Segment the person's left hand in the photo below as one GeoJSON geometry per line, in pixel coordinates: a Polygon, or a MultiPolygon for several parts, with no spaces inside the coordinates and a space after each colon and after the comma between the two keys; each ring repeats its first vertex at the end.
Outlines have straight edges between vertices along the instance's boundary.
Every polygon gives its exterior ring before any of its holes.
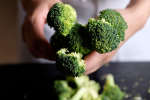
{"type": "Polygon", "coordinates": [[[86,56],[84,60],[85,60],[86,66],[86,70],[85,74],[89,74],[94,72],[104,65],[105,64],[111,61],[112,57],[116,54],[119,48],[135,33],[140,29],[143,28],[143,27],[146,22],[147,18],[142,16],[136,12],[135,13],[135,9],[125,8],[127,9],[115,10],[117,11],[121,13],[121,14],[124,18],[128,25],[128,28],[125,33],[125,39],[124,41],[120,43],[119,47],[115,50],[111,52],[107,53],[101,54],[95,51],[91,52],[90,54],[86,56]],[[138,21],[136,20],[139,20],[140,19],[142,20],[138,21]],[[144,18],[142,19],[140,18],[144,18]]]}

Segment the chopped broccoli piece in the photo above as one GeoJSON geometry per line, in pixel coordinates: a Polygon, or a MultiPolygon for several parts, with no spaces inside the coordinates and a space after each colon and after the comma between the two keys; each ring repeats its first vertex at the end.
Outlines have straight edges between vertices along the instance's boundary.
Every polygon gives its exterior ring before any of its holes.
{"type": "Polygon", "coordinates": [[[60,98],[57,100],[124,100],[122,99],[126,96],[125,95],[115,83],[114,80],[113,76],[110,74],[108,74],[106,78],[106,81],[104,85],[104,88],[101,94],[99,94],[100,86],[98,83],[92,80],[90,80],[88,76],[83,75],[79,77],[74,77],[70,76],[65,79],[67,80],[56,80],[54,83],[54,88],[55,86],[56,95],[60,98]]]}
{"type": "Polygon", "coordinates": [[[121,41],[125,40],[124,39],[125,31],[128,27],[127,24],[124,19],[119,12],[116,11],[111,9],[107,9],[102,11],[101,10],[99,18],[100,20],[104,19],[109,23],[111,24],[113,28],[117,30],[117,34],[118,34],[121,41]]]}
{"type": "Polygon", "coordinates": [[[68,100],[70,97],[74,92],[73,90],[68,84],[65,80],[56,80],[54,83],[54,88],[57,95],[58,93],[58,100],[68,100]]]}
{"type": "Polygon", "coordinates": [[[83,59],[82,61],[82,54],[74,52],[71,52],[71,53],[66,49],[62,49],[58,51],[56,57],[56,65],[59,69],[60,70],[64,72],[69,75],[78,76],[82,75],[85,71],[85,64],[83,59]]]}
{"type": "Polygon", "coordinates": [[[61,3],[56,3],[51,9],[49,13],[48,14],[47,21],[49,26],[54,27],[55,31],[59,32],[60,33],[65,36],[67,36],[74,25],[76,23],[77,19],[77,15],[75,9],[71,6],[67,4],[61,3]]]}
{"type": "Polygon", "coordinates": [[[118,84],[117,86],[114,81],[114,77],[110,74],[108,74],[106,78],[106,83],[105,81],[104,89],[101,95],[102,100],[123,100],[123,99],[125,95],[125,93],[121,91],[119,87],[118,88],[118,84]]]}
{"type": "Polygon", "coordinates": [[[88,76],[82,76],[78,77],[67,77],[67,79],[65,80],[57,80],[54,84],[56,93],[57,93],[58,97],[61,97],[57,100],[101,100],[100,96],[99,96],[98,92],[100,88],[99,84],[92,80],[89,80],[88,76]],[[68,95],[66,94],[64,93],[68,93],[68,95]],[[57,92],[58,90],[60,92],[57,92]],[[57,86],[58,85],[60,86],[57,86]]]}
{"type": "Polygon", "coordinates": [[[97,20],[93,18],[90,18],[88,22],[87,28],[88,32],[88,36],[90,40],[91,45],[90,45],[93,50],[95,50],[100,53],[106,53],[112,51],[117,48],[120,42],[119,36],[118,36],[116,31],[112,26],[111,24],[107,22],[103,19],[104,20],[97,20]]]}

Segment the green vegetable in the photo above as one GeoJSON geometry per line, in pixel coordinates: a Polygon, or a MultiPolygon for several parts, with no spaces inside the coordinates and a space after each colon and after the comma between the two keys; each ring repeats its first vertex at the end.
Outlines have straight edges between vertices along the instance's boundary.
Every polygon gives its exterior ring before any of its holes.
{"type": "Polygon", "coordinates": [[[75,52],[83,54],[84,57],[86,55],[91,52],[90,51],[86,46],[85,48],[83,39],[82,35],[83,33],[82,29],[84,29],[84,26],[83,26],[79,24],[75,24],[72,28],[70,32],[67,36],[63,36],[62,34],[56,32],[52,37],[51,40],[51,44],[53,48],[57,51],[61,49],[62,48],[66,48],[71,52],[75,52]]]}
{"type": "Polygon", "coordinates": [[[106,81],[104,87],[104,89],[101,95],[102,100],[123,100],[123,99],[125,95],[125,93],[121,91],[119,87],[118,88],[118,84],[117,86],[114,81],[114,77],[110,74],[108,76],[107,74],[106,81]]]}
{"type": "Polygon", "coordinates": [[[106,81],[104,85],[104,88],[101,94],[99,94],[100,86],[97,82],[94,81],[89,79],[88,76],[72,77],[67,77],[66,80],[56,80],[54,83],[54,87],[57,95],[59,99],[57,100],[123,100],[124,96],[125,96],[124,92],[122,92],[118,86],[118,85],[115,84],[113,76],[110,74],[108,74],[106,78],[106,81]]]}
{"type": "Polygon", "coordinates": [[[107,9],[102,11],[101,10],[100,15],[98,19],[103,20],[103,19],[107,22],[111,24],[114,29],[117,30],[117,34],[118,34],[121,41],[125,40],[124,39],[125,31],[128,27],[127,24],[124,19],[119,12],[116,11],[111,9],[107,9]]]}
{"type": "Polygon", "coordinates": [[[52,37],[50,41],[52,47],[56,50],[57,54],[56,64],[59,69],[69,74],[69,75],[76,76],[83,74],[85,71],[84,57],[90,53],[90,52],[95,50],[100,53],[106,53],[110,52],[114,50],[118,47],[119,43],[124,40],[124,35],[126,28],[127,30],[127,25],[120,13],[114,10],[108,9],[101,11],[99,16],[95,19],[94,18],[90,18],[87,25],[82,25],[77,22],[77,16],[76,11],[74,8],[67,4],[61,3],[56,3],[50,10],[47,17],[47,21],[50,27],[52,27],[55,29],[55,33],[52,37]],[[61,50],[63,49],[61,48],[67,48],[65,49],[61,50]],[[64,51],[66,52],[61,52],[64,51]]]}
{"type": "Polygon", "coordinates": [[[119,36],[117,35],[117,31],[113,28],[111,24],[107,22],[103,19],[102,20],[98,20],[91,18],[90,18],[87,25],[88,34],[87,34],[89,38],[91,44],[91,48],[94,50],[95,50],[100,53],[106,53],[112,51],[117,48],[120,42],[119,36]]]}
{"type": "Polygon", "coordinates": [[[71,53],[66,49],[62,49],[57,52],[56,61],[56,65],[59,69],[60,70],[65,73],[73,76],[78,76],[82,75],[85,71],[85,64],[83,59],[82,61],[82,55],[80,53],[72,52],[71,53]]]}
{"type": "Polygon", "coordinates": [[[99,84],[92,80],[88,80],[90,79],[86,76],[81,76],[79,77],[67,77],[67,79],[65,80],[58,80],[54,82],[54,86],[56,93],[58,96],[58,100],[101,100],[99,95],[98,92],[100,88],[99,84]]]}
{"type": "Polygon", "coordinates": [[[71,97],[74,92],[72,88],[70,87],[69,87],[68,83],[64,80],[56,80],[54,83],[54,88],[56,93],[58,97],[58,100],[68,100],[70,97],[70,95],[71,97]]]}
{"type": "Polygon", "coordinates": [[[49,13],[48,12],[47,21],[49,26],[54,27],[55,31],[59,32],[60,33],[65,36],[67,36],[74,25],[76,23],[77,19],[77,15],[75,9],[70,6],[71,5],[60,3],[56,3],[51,9],[49,13]]]}

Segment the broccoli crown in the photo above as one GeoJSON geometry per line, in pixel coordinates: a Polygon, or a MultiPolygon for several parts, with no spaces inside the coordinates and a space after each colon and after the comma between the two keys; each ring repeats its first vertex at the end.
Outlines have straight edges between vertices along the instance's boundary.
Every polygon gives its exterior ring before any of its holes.
{"type": "Polygon", "coordinates": [[[54,27],[55,31],[59,32],[60,33],[65,36],[66,36],[70,33],[69,32],[76,22],[77,20],[77,15],[75,9],[71,6],[67,4],[61,3],[56,3],[51,9],[48,14],[47,19],[48,25],[52,27],[54,27]]]}
{"type": "Polygon", "coordinates": [[[102,100],[122,100],[123,99],[125,95],[124,92],[122,92],[118,86],[119,85],[116,85],[114,81],[114,77],[110,74],[108,76],[107,74],[106,81],[106,82],[104,86],[104,89],[101,96],[102,100]]]}
{"type": "Polygon", "coordinates": [[[124,19],[119,12],[116,11],[111,9],[107,9],[102,11],[101,10],[100,15],[98,19],[103,20],[101,19],[105,19],[105,21],[109,22],[112,26],[113,28],[117,30],[117,34],[118,34],[121,41],[125,40],[124,39],[125,30],[126,30],[128,26],[127,25],[127,24],[124,19]]]}
{"type": "Polygon", "coordinates": [[[51,44],[53,48],[57,51],[61,49],[62,48],[66,48],[71,52],[75,52],[83,54],[83,56],[87,55],[90,51],[91,50],[87,48],[83,45],[84,43],[82,36],[81,38],[82,31],[83,33],[82,28],[83,28],[85,27],[80,24],[75,24],[72,28],[70,32],[67,36],[63,36],[62,34],[56,32],[52,37],[51,40],[51,44]]]}
{"type": "Polygon", "coordinates": [[[82,61],[82,55],[80,53],[72,52],[71,53],[66,49],[62,48],[64,49],[62,49],[57,52],[56,59],[56,65],[61,71],[65,72],[69,75],[78,76],[82,75],[85,71],[85,64],[83,59],[82,61]]]}
{"type": "Polygon", "coordinates": [[[100,53],[104,53],[109,52],[117,48],[120,42],[119,36],[118,35],[116,31],[108,21],[107,23],[104,19],[100,20],[97,20],[93,18],[90,18],[87,25],[88,35],[91,45],[90,45],[93,50],[95,50],[100,53]]]}
{"type": "Polygon", "coordinates": [[[65,80],[56,80],[56,82],[54,82],[55,91],[59,91],[60,92],[56,92],[58,96],[59,98],[60,96],[59,100],[101,100],[99,95],[98,92],[100,88],[99,84],[92,80],[89,80],[88,76],[81,76],[79,77],[67,77],[67,79],[65,80]],[[66,99],[61,99],[63,98],[68,98],[66,99]],[[65,94],[68,93],[68,95],[65,94]],[[61,96],[63,95],[64,97],[61,96]]]}

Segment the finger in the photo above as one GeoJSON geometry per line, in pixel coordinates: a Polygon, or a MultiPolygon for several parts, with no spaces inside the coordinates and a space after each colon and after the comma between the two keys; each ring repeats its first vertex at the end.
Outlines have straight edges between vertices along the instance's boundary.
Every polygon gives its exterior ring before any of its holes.
{"type": "Polygon", "coordinates": [[[35,50],[37,50],[39,53],[39,57],[43,58],[50,59],[54,58],[55,54],[54,56],[55,53],[53,49],[52,51],[52,48],[46,39],[44,33],[44,27],[45,21],[45,17],[41,16],[37,16],[39,17],[36,17],[33,21],[32,25],[33,33],[35,33],[36,36],[35,37],[34,42],[33,40],[34,44],[33,42],[35,50]]]}
{"type": "Polygon", "coordinates": [[[34,57],[39,58],[45,58],[50,60],[53,59],[51,60],[55,59],[55,54],[54,50],[53,50],[48,42],[45,38],[44,33],[44,18],[41,16],[37,16],[36,18],[32,18],[29,16],[25,18],[25,22],[24,22],[22,30],[23,32],[23,39],[26,43],[30,51],[34,57]]]}
{"type": "Polygon", "coordinates": [[[36,40],[34,44],[34,51],[39,52],[39,54],[38,52],[39,57],[44,58],[51,60],[54,60],[55,58],[55,54],[56,54],[52,47],[51,47],[47,41],[40,40],[36,40]]]}
{"type": "Polygon", "coordinates": [[[111,62],[112,57],[116,54],[117,50],[117,49],[113,51],[108,53],[101,54],[95,51],[92,52],[92,53],[85,57],[86,69],[86,70],[85,74],[89,74],[94,72],[100,68],[105,64],[109,62],[110,60],[111,62]]]}
{"type": "Polygon", "coordinates": [[[98,52],[94,51],[92,52],[87,56],[85,58],[86,70],[85,74],[89,74],[97,70],[97,68],[98,70],[101,65],[102,67],[102,63],[104,59],[104,54],[99,54],[98,52]]]}

